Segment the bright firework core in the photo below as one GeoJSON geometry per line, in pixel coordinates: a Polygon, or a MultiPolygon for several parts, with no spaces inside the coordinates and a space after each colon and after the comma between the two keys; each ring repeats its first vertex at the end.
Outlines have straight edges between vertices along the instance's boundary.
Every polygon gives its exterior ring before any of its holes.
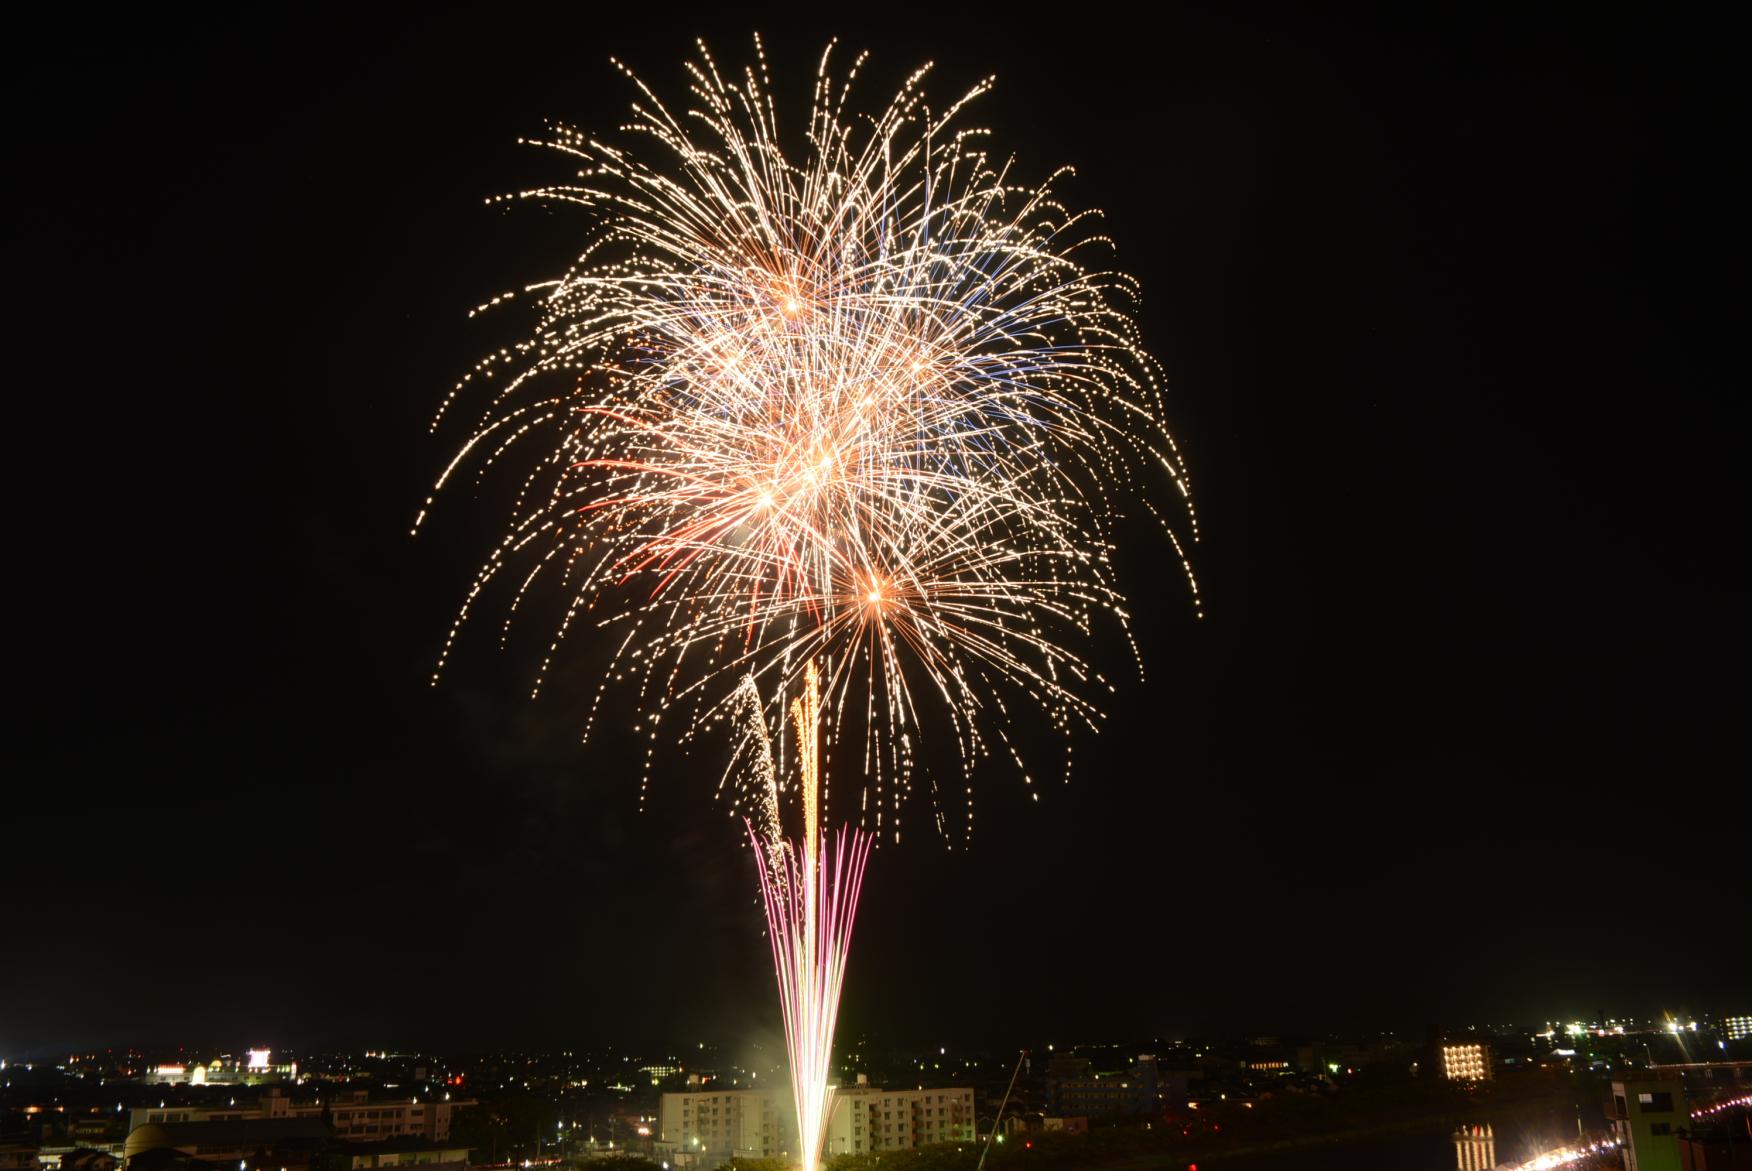
{"type": "Polygon", "coordinates": [[[1196,533],[1185,469],[1162,423],[1158,368],[1138,339],[1134,282],[1104,265],[1109,243],[1057,198],[1066,171],[1030,187],[960,117],[984,84],[942,110],[926,105],[921,68],[874,117],[847,112],[853,66],[842,81],[823,54],[800,153],[786,151],[764,61],[729,81],[704,48],[690,68],[694,108],[675,114],[643,83],[622,143],[555,125],[540,142],[574,164],[570,180],[506,197],[580,207],[594,224],[579,259],[562,275],[483,305],[536,298],[535,332],[483,360],[446,400],[441,419],[486,392],[471,433],[439,480],[515,465],[522,470],[503,539],[481,566],[438,664],[487,590],[503,580],[513,619],[560,598],[535,688],[570,632],[595,625],[615,652],[602,686],[628,679],[646,706],[640,732],[685,741],[718,718],[724,697],[750,673],[768,698],[798,694],[805,663],[821,667],[824,748],[855,764],[865,786],[861,824],[896,839],[927,733],[962,765],[958,784],[930,777],[931,820],[945,837],[972,833],[971,770],[988,755],[1012,761],[1030,787],[1035,779],[1010,726],[1017,710],[1068,750],[1074,731],[1097,726],[1106,681],[1080,655],[1099,626],[1123,630],[1128,619],[1110,562],[1120,499],[1142,499],[1151,481],[1172,489],[1173,513],[1145,504],[1176,547],[1196,533]]]}

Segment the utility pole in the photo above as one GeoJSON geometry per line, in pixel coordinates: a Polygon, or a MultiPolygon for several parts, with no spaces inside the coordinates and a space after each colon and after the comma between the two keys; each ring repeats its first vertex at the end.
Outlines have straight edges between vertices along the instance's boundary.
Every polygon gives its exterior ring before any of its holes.
{"type": "Polygon", "coordinates": [[[1005,1094],[1001,1102],[986,1144],[982,1151],[975,1171],[982,1171],[987,1156],[996,1137],[1003,1114],[1028,1051],[1024,1049],[1020,1051],[1018,1059],[1005,1094]]]}

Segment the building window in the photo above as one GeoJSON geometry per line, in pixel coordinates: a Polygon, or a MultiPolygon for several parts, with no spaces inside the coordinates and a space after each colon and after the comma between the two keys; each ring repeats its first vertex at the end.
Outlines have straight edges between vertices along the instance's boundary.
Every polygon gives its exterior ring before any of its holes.
{"type": "Polygon", "coordinates": [[[1652,1093],[1643,1091],[1639,1096],[1639,1102],[1644,1112],[1672,1113],[1673,1109],[1672,1096],[1669,1092],[1652,1093]]]}
{"type": "Polygon", "coordinates": [[[1650,1131],[1652,1135],[1663,1136],[1671,1134],[1671,1124],[1667,1122],[1658,1122],[1651,1124],[1650,1131]]]}

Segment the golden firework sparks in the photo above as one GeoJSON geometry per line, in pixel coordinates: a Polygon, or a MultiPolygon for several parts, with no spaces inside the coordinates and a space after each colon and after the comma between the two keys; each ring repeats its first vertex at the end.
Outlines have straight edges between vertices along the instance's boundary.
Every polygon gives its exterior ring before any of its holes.
{"type": "MultiPolygon", "coordinates": [[[[1162,420],[1159,370],[1138,338],[1135,283],[1104,265],[1109,242],[1057,197],[1067,170],[1027,186],[962,118],[987,81],[941,111],[927,105],[921,68],[875,116],[846,114],[860,59],[841,77],[822,54],[801,151],[787,151],[759,39],[754,67],[726,78],[703,44],[689,68],[692,102],[679,116],[639,80],[631,120],[612,143],[557,124],[539,142],[575,164],[569,180],[497,198],[578,206],[592,227],[580,256],[562,275],[527,287],[538,317],[532,334],[482,360],[447,398],[434,425],[466,408],[479,412],[433,494],[462,473],[518,465],[523,473],[502,539],[481,565],[440,654],[440,672],[462,628],[497,580],[509,576],[507,627],[540,584],[557,577],[563,606],[533,684],[536,691],[568,634],[599,626],[615,651],[601,686],[636,685],[653,748],[661,725],[681,740],[723,716],[723,701],[752,674],[757,695],[802,695],[805,664],[820,663],[823,750],[849,745],[868,780],[859,818],[897,838],[925,725],[946,728],[961,762],[965,828],[972,831],[971,768],[983,756],[1004,754],[1035,784],[1008,727],[1017,709],[1038,711],[1069,748],[1070,733],[1100,720],[1096,696],[1110,685],[1079,653],[1104,619],[1123,631],[1128,617],[1110,559],[1121,500],[1147,501],[1151,478],[1173,486],[1178,521],[1154,509],[1198,599],[1182,543],[1197,536],[1186,471],[1162,420]]],[[[933,785],[935,822],[947,834],[948,800],[933,785]]]]}

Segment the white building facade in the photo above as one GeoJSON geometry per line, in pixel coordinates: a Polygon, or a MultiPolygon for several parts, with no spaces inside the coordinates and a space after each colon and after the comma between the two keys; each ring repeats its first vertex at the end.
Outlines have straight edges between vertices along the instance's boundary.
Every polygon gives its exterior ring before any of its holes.
{"type": "Polygon", "coordinates": [[[974,1091],[971,1087],[880,1089],[861,1084],[836,1090],[831,1107],[825,1149],[828,1155],[894,1151],[952,1142],[971,1142],[975,1139],[974,1091]]]}
{"type": "MultiPolygon", "coordinates": [[[[789,1088],[710,1090],[662,1094],[657,1142],[662,1157],[676,1168],[716,1167],[731,1158],[795,1158],[797,1142],[789,1088]]],[[[824,1148],[828,1156],[913,1149],[939,1143],[974,1141],[974,1092],[972,1087],[880,1089],[862,1083],[833,1090],[824,1148]]]]}
{"type": "Polygon", "coordinates": [[[781,1097],[773,1091],[746,1089],[708,1089],[661,1095],[657,1144],[661,1155],[675,1167],[716,1167],[731,1158],[769,1158],[785,1156],[795,1147],[793,1113],[788,1093],[781,1097]]]}

